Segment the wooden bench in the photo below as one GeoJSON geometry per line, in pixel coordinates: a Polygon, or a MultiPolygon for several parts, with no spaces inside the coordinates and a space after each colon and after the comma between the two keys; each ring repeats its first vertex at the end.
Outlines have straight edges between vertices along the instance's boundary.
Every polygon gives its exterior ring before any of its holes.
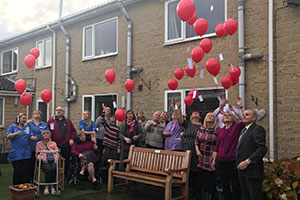
{"type": "Polygon", "coordinates": [[[172,199],[172,186],[177,186],[181,187],[181,196],[174,198],[175,199],[188,199],[188,182],[190,162],[191,156],[189,151],[183,152],[160,150],[136,147],[132,145],[129,152],[128,159],[124,160],[109,160],[110,165],[108,177],[108,193],[112,193],[114,184],[114,178],[125,179],[127,184],[129,184],[128,181],[134,181],[157,186],[165,187],[165,200],[169,200],[172,199]],[[119,171],[115,169],[117,163],[127,163],[126,171],[119,171]]]}

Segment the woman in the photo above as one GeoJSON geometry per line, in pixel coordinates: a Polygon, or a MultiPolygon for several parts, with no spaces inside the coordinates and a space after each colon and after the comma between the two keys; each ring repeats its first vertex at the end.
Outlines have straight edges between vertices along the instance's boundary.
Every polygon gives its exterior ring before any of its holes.
{"type": "Polygon", "coordinates": [[[146,119],[144,114],[142,110],[138,110],[137,113],[137,119],[136,119],[141,125],[143,133],[143,135],[141,139],[141,146],[144,147],[146,146],[145,143],[146,132],[145,131],[146,119]]]}
{"type": "Polygon", "coordinates": [[[10,150],[8,156],[8,161],[12,161],[13,171],[13,184],[16,185],[16,184],[29,183],[30,181],[32,168],[31,170],[31,151],[30,140],[37,140],[37,137],[31,134],[29,126],[25,125],[27,118],[25,113],[21,113],[16,117],[16,121],[14,124],[10,125],[6,133],[7,138],[10,139],[11,143],[10,150]]]}
{"type": "Polygon", "coordinates": [[[86,136],[84,133],[80,132],[79,139],[80,139],[80,143],[74,143],[72,147],[71,153],[72,153],[79,157],[81,165],[81,170],[79,174],[79,179],[83,180],[86,168],[91,178],[93,187],[98,185],[98,182],[95,176],[94,163],[97,159],[97,155],[95,151],[98,149],[97,145],[91,141],[86,140],[86,136]]]}
{"type": "MultiPolygon", "coordinates": [[[[36,150],[38,158],[39,159],[41,159],[42,163],[41,167],[45,172],[45,182],[48,183],[52,183],[56,182],[56,175],[57,177],[56,171],[57,173],[56,167],[58,160],[57,154],[53,153],[38,153],[41,151],[58,151],[58,149],[57,144],[53,141],[51,141],[51,133],[49,130],[45,130],[41,132],[42,140],[40,141],[36,144],[36,150]]],[[[49,185],[45,185],[44,194],[45,195],[49,195],[49,185]]],[[[55,196],[56,192],[53,184],[51,184],[51,194],[55,196]]]]}
{"type": "Polygon", "coordinates": [[[181,132],[182,142],[183,140],[184,151],[189,150],[191,151],[190,174],[189,172],[189,199],[199,199],[200,197],[200,193],[198,193],[198,182],[197,178],[200,170],[197,166],[198,162],[198,156],[196,155],[195,146],[195,140],[197,133],[197,132],[201,125],[200,118],[200,113],[196,111],[192,112],[190,116],[190,121],[184,120],[184,118],[181,111],[181,103],[180,101],[176,101],[177,109],[175,109],[173,103],[171,103],[171,105],[173,109],[176,113],[176,117],[179,123],[180,124],[185,128],[185,132],[181,132]]]}
{"type": "Polygon", "coordinates": [[[197,165],[200,169],[199,178],[198,177],[199,185],[199,192],[202,192],[202,189],[210,195],[212,199],[218,199],[216,195],[216,186],[215,173],[216,153],[215,153],[217,137],[217,133],[216,118],[213,113],[207,113],[204,120],[204,124],[199,128],[195,141],[195,145],[196,153],[199,159],[197,165]]]}
{"type": "Polygon", "coordinates": [[[35,165],[36,146],[37,142],[42,140],[42,137],[41,132],[45,130],[48,130],[48,127],[46,123],[42,121],[41,122],[41,118],[42,114],[40,110],[34,110],[32,114],[32,119],[31,119],[27,121],[27,125],[29,126],[31,133],[32,131],[33,136],[37,136],[37,140],[35,141],[31,141],[31,148],[32,152],[31,159],[31,168],[32,170],[31,174],[31,178],[32,182],[33,180],[35,165]]]}
{"type": "Polygon", "coordinates": [[[176,113],[174,112],[173,111],[171,118],[172,116],[172,121],[168,123],[165,129],[164,130],[163,135],[166,136],[164,148],[165,150],[176,151],[183,151],[183,144],[182,139],[180,135],[184,130],[183,126],[180,125],[176,117],[176,113]]]}
{"type": "Polygon", "coordinates": [[[222,120],[225,125],[224,127],[218,130],[217,144],[216,149],[217,156],[218,168],[220,172],[220,178],[223,190],[224,200],[237,200],[241,199],[241,195],[239,181],[237,171],[235,166],[236,160],[236,152],[240,133],[244,126],[243,122],[238,122],[235,116],[231,111],[228,111],[223,114],[223,120],[222,120]]]}
{"type": "Polygon", "coordinates": [[[91,120],[90,113],[90,112],[86,110],[86,111],[83,112],[83,119],[79,121],[79,130],[86,135],[86,140],[92,140],[95,144],[96,142],[96,127],[95,122],[91,120]]]}
{"type": "Polygon", "coordinates": [[[126,113],[126,117],[124,122],[121,124],[120,131],[120,139],[121,145],[120,160],[122,160],[128,158],[128,154],[130,145],[140,146],[140,141],[143,135],[141,124],[137,121],[134,113],[132,110],[128,110],[126,113]]]}

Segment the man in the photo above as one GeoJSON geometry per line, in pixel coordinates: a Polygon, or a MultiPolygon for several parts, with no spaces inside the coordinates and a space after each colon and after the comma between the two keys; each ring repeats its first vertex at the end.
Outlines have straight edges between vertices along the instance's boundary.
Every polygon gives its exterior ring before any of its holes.
{"type": "Polygon", "coordinates": [[[237,166],[241,188],[242,196],[242,200],[263,200],[262,189],[262,183],[264,175],[263,166],[263,158],[267,151],[266,143],[265,139],[266,133],[264,128],[256,124],[257,114],[254,110],[245,110],[243,114],[242,120],[245,126],[242,130],[239,138],[237,150],[237,166]]]}
{"type": "MultiPolygon", "coordinates": [[[[100,167],[101,161],[103,150],[103,141],[105,129],[102,123],[102,116],[99,116],[96,120],[95,124],[97,129],[96,136],[97,144],[99,151],[99,153],[97,167],[100,167]]],[[[104,118],[105,119],[107,123],[109,123],[109,119],[111,115],[111,111],[110,107],[104,105],[104,102],[102,105],[102,111],[105,113],[104,118]]]]}
{"type": "Polygon", "coordinates": [[[163,133],[165,126],[163,123],[160,123],[160,115],[159,111],[158,111],[153,114],[153,120],[148,120],[145,126],[146,136],[146,141],[145,141],[147,149],[148,148],[164,149],[163,140],[163,133]]]}
{"type": "Polygon", "coordinates": [[[65,111],[63,107],[59,106],[56,109],[56,113],[53,117],[48,120],[47,124],[51,132],[51,136],[52,140],[56,142],[57,146],[61,149],[62,158],[63,156],[65,159],[65,177],[68,178],[68,172],[70,165],[70,157],[71,147],[74,141],[73,140],[76,136],[76,130],[72,122],[69,118],[65,118],[64,115],[65,111]]]}

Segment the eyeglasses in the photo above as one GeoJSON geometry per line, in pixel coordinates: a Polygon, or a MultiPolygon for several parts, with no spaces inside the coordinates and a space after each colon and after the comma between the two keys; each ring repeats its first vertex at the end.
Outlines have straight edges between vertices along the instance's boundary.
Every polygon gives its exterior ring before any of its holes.
{"type": "Polygon", "coordinates": [[[234,116],[231,114],[225,114],[222,116],[234,116]]]}
{"type": "Polygon", "coordinates": [[[56,109],[56,111],[65,111],[62,109],[56,109]]]}

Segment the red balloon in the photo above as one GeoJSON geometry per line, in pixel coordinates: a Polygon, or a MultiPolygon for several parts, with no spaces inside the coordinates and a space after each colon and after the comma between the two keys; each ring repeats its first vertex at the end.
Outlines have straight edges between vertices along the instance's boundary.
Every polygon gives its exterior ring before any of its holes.
{"type": "Polygon", "coordinates": [[[36,61],[36,58],[32,55],[30,54],[26,56],[24,60],[26,66],[30,69],[35,65],[36,61]]]}
{"type": "Polygon", "coordinates": [[[231,77],[232,82],[232,86],[236,85],[239,81],[239,80],[238,76],[237,78],[233,78],[231,77]]]}
{"type": "Polygon", "coordinates": [[[181,80],[183,78],[184,74],[184,70],[181,68],[177,68],[174,73],[174,76],[179,80],[181,80]]]}
{"type": "Polygon", "coordinates": [[[41,96],[42,100],[46,103],[50,102],[52,98],[52,94],[50,90],[46,89],[45,89],[41,92],[41,96]]]}
{"type": "Polygon", "coordinates": [[[168,85],[169,89],[174,90],[176,90],[178,86],[178,83],[176,79],[171,79],[168,81],[168,85]]]}
{"type": "Polygon", "coordinates": [[[105,76],[106,79],[110,84],[113,83],[116,77],[115,71],[112,69],[108,69],[107,71],[106,69],[105,76]]]}
{"type": "Polygon", "coordinates": [[[225,89],[229,89],[231,87],[232,83],[232,81],[230,77],[229,76],[225,76],[221,79],[221,83],[222,85],[225,89]]]}
{"type": "Polygon", "coordinates": [[[224,24],[220,23],[222,24],[218,24],[215,29],[215,32],[218,37],[223,37],[226,33],[224,29],[224,24]]]}
{"type": "Polygon", "coordinates": [[[40,53],[39,49],[35,48],[33,48],[30,50],[30,54],[34,56],[36,60],[39,56],[40,54],[40,53]]]}
{"type": "Polygon", "coordinates": [[[193,69],[190,69],[189,65],[188,64],[185,68],[186,74],[191,77],[193,78],[196,73],[196,68],[193,64],[193,69]]]}
{"type": "Polygon", "coordinates": [[[237,22],[233,19],[229,19],[225,21],[224,25],[224,29],[226,32],[227,33],[230,35],[233,35],[237,30],[238,26],[237,22]]]}
{"type": "Polygon", "coordinates": [[[198,17],[195,11],[194,14],[191,18],[187,20],[187,23],[190,25],[194,24],[198,17]]]}
{"type": "Polygon", "coordinates": [[[189,106],[193,104],[193,100],[191,96],[189,96],[189,95],[185,97],[184,101],[187,106],[189,106]]]}
{"type": "Polygon", "coordinates": [[[237,66],[233,66],[230,70],[230,72],[229,73],[232,78],[239,78],[239,77],[241,73],[241,71],[239,67],[237,66]]]}
{"type": "Polygon", "coordinates": [[[21,79],[17,81],[16,81],[15,85],[15,89],[17,92],[21,94],[26,90],[27,86],[25,81],[21,79]]]}
{"type": "Polygon", "coordinates": [[[178,3],[177,8],[177,13],[179,18],[183,21],[185,21],[191,18],[195,12],[195,7],[196,9],[194,2],[191,0],[182,0],[178,3]]]}
{"type": "Polygon", "coordinates": [[[125,86],[125,87],[128,92],[132,92],[134,90],[135,86],[135,82],[132,80],[130,79],[126,81],[125,86]]]}
{"type": "Polygon", "coordinates": [[[115,111],[115,116],[117,120],[121,122],[125,120],[125,113],[123,109],[117,109],[116,113],[115,111]]]}
{"type": "Polygon", "coordinates": [[[209,53],[211,50],[213,46],[211,40],[207,38],[203,39],[202,39],[200,43],[200,47],[204,50],[205,53],[209,53]]]}
{"type": "Polygon", "coordinates": [[[198,91],[194,89],[192,90],[188,93],[188,96],[191,96],[193,98],[194,101],[199,95],[198,91]],[[195,95],[194,95],[195,94],[195,95]],[[194,97],[194,98],[193,97],[194,97]]]}
{"type": "Polygon", "coordinates": [[[21,104],[26,107],[27,106],[32,102],[32,98],[31,94],[27,93],[25,93],[21,95],[20,100],[21,104]]]}
{"type": "Polygon", "coordinates": [[[192,51],[191,56],[194,62],[199,63],[204,57],[204,50],[200,47],[195,47],[192,51]]]}
{"type": "Polygon", "coordinates": [[[217,76],[218,72],[219,74],[220,68],[220,64],[218,60],[214,58],[211,58],[207,60],[206,64],[206,68],[208,72],[214,76],[217,76]]]}
{"type": "Polygon", "coordinates": [[[208,24],[206,20],[202,18],[199,19],[198,18],[194,24],[194,31],[200,36],[204,35],[207,32],[208,28],[208,24]]]}

